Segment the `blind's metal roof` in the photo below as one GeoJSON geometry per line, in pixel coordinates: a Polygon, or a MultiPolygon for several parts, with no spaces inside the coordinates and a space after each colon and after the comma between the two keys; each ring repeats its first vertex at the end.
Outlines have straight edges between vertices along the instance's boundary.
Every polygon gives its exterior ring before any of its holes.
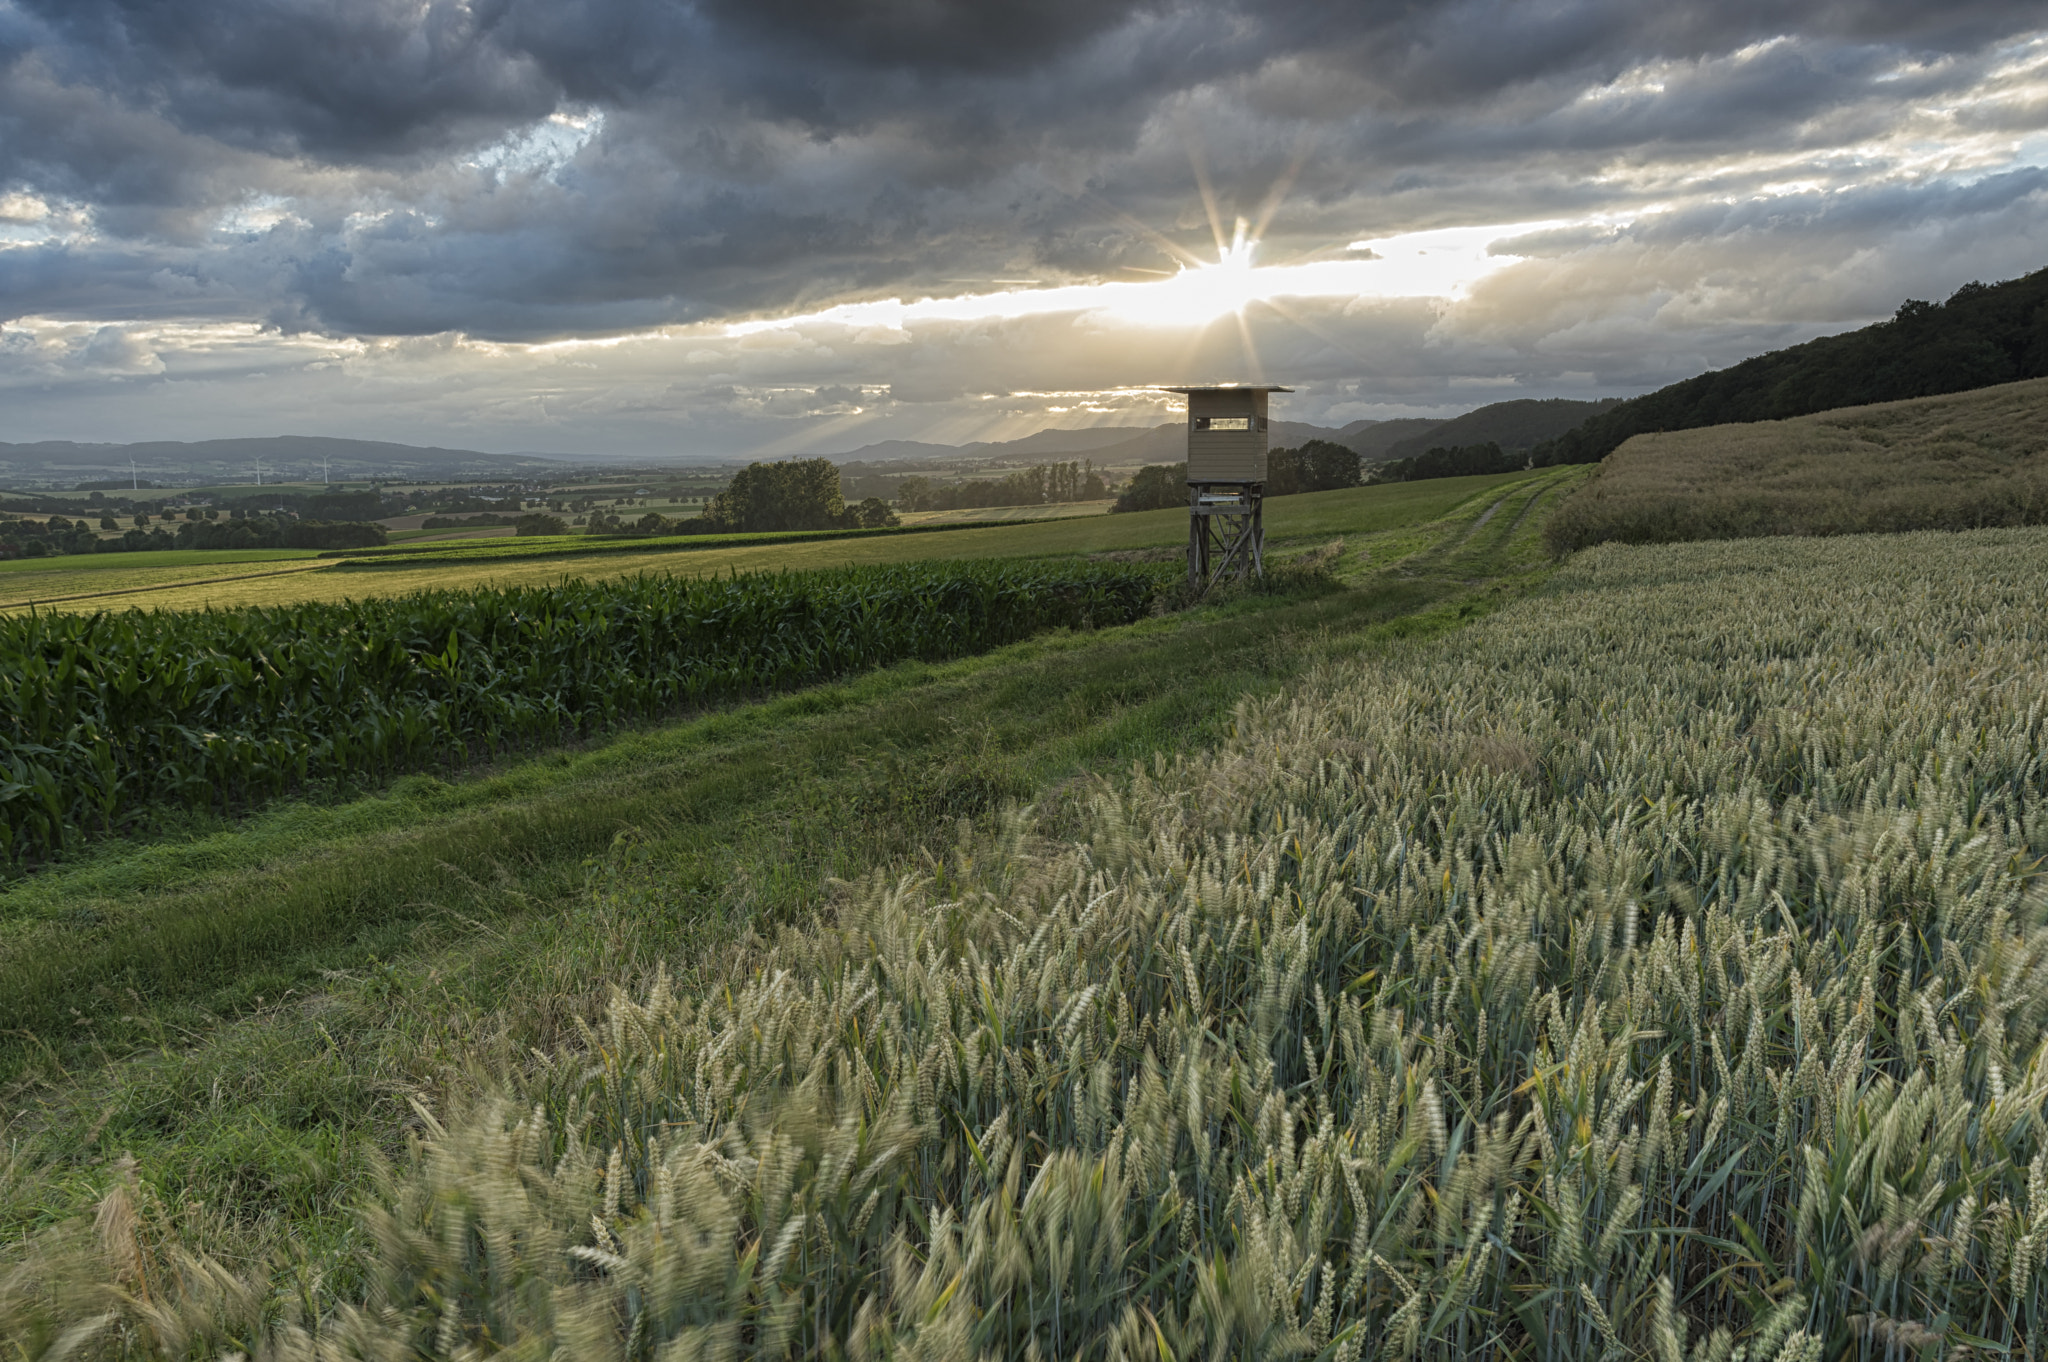
{"type": "Polygon", "coordinates": [[[1157,390],[1185,394],[1220,392],[1293,392],[1291,388],[1275,385],[1242,385],[1230,384],[1193,387],[1162,387],[1157,390]]]}

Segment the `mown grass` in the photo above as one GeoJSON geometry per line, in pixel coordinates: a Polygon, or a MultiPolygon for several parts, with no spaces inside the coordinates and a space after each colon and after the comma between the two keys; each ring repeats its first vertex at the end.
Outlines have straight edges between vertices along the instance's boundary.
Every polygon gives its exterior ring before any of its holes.
{"type": "Polygon", "coordinates": [[[1734,424],[1634,437],[1604,460],[1597,477],[1552,516],[1546,538],[1559,555],[1600,542],[1656,543],[1706,539],[1980,528],[2048,523],[2048,379],[2035,379],[1957,394],[1843,409],[1787,420],[1734,424]]]}
{"type": "MultiPolygon", "coordinates": [[[[974,559],[1174,550],[1186,545],[1186,512],[1168,510],[1113,516],[1087,516],[998,527],[868,539],[844,539],[686,552],[623,553],[592,558],[380,567],[376,571],[338,572],[327,566],[287,580],[169,588],[96,606],[91,602],[55,605],[60,610],[107,608],[192,609],[355,599],[428,590],[549,584],[571,575],[595,580],[649,571],[702,574],[906,562],[929,558],[974,559]]],[[[1266,507],[1268,537],[1277,552],[1337,536],[1360,537],[1428,523],[1453,512],[1470,497],[1529,476],[1515,474],[1352,489],[1273,499],[1266,507]]]]}
{"type": "MultiPolygon", "coordinates": [[[[149,843],[111,844],[17,886],[0,901],[0,1007],[17,1019],[1,1042],[14,1158],[0,1168],[0,1219],[14,1235],[70,1220],[107,1190],[121,1156],[196,1242],[242,1264],[288,1249],[346,1293],[351,1202],[367,1192],[378,1151],[394,1153],[411,1121],[410,1099],[446,1100],[476,1067],[563,1043],[601,1009],[612,983],[668,972],[710,987],[735,948],[819,909],[831,877],[917,860],[1013,801],[1037,800],[1051,826],[1080,826],[1089,778],[1227,736],[1238,700],[1285,686],[1318,659],[1462,624],[1489,609],[1542,554],[1531,532],[1497,563],[1503,578],[1477,590],[1455,578],[1373,576],[1354,589],[1307,583],[1284,595],[1241,597],[1116,631],[1050,635],[963,663],[908,666],[452,778],[412,777],[373,797],[285,804],[236,822],[194,813],[149,843]],[[592,906],[591,886],[619,873],[658,877],[662,900],[592,906]]],[[[1438,531],[1455,536],[1493,500],[1478,498],[1438,531]]]]}

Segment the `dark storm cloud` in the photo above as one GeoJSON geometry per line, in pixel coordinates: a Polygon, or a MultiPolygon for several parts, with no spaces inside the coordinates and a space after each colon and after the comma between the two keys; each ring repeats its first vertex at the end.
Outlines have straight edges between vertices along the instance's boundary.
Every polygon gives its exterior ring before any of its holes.
{"type": "MultiPolygon", "coordinates": [[[[1191,150],[1215,183],[1225,216],[1249,214],[1292,166],[1294,190],[1269,240],[1271,256],[1419,223],[1564,215],[1630,191],[1590,183],[1594,170],[1843,145],[1880,132],[1903,99],[1935,99],[1984,77],[1999,41],[2043,23],[2035,2],[1860,0],[1644,4],[1637,0],[1444,0],[1342,5],[1328,0],[1027,0],[350,0],[0,0],[0,186],[89,210],[94,231],[0,269],[0,313],[123,317],[179,306],[346,334],[574,335],[812,306],[968,278],[1072,278],[1171,263],[1154,232],[1197,246],[1208,232],[1192,188],[1191,150]],[[1657,87],[1585,95],[1655,62],[1669,65],[1657,87]],[[546,141],[556,113],[574,117],[588,134],[546,141]],[[269,214],[246,226],[233,216],[253,204],[269,214]]],[[[2024,106],[1975,113],[1981,126],[2039,127],[2024,106]]]]}

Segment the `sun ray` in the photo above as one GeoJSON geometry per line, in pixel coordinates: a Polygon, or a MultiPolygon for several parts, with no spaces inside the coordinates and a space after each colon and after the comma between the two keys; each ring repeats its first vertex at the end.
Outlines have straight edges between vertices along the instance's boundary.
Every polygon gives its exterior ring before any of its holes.
{"type": "Polygon", "coordinates": [[[1334,349],[1346,355],[1361,366],[1368,366],[1371,361],[1334,332],[1301,315],[1282,298],[1268,298],[1262,300],[1266,306],[1287,321],[1334,349]]]}
{"type": "Polygon", "coordinates": [[[1243,309],[1239,309],[1231,314],[1237,329],[1249,379],[1254,383],[1265,383],[1263,365],[1243,309]]]}
{"type": "Polygon", "coordinates": [[[1188,133],[1184,126],[1183,139],[1200,195],[1208,218],[1219,254],[1227,250],[1220,208],[1204,159],[1199,138],[1188,133]]]}
{"type": "Polygon", "coordinates": [[[1255,216],[1252,231],[1253,238],[1258,241],[1264,238],[1293,184],[1305,165],[1314,145],[1314,133],[1305,130],[1297,139],[1295,151],[1288,164],[1274,182],[1255,216]]]}

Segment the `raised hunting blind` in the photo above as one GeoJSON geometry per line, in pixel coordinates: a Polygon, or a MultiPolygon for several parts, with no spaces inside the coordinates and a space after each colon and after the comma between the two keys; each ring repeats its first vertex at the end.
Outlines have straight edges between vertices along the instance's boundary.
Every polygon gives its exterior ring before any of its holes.
{"type": "Polygon", "coordinates": [[[1267,477],[1270,393],[1293,391],[1276,385],[1165,388],[1188,398],[1188,449],[1186,478],[1189,489],[1190,515],[1188,571],[1190,589],[1201,593],[1226,577],[1263,576],[1263,488],[1267,477]]]}

